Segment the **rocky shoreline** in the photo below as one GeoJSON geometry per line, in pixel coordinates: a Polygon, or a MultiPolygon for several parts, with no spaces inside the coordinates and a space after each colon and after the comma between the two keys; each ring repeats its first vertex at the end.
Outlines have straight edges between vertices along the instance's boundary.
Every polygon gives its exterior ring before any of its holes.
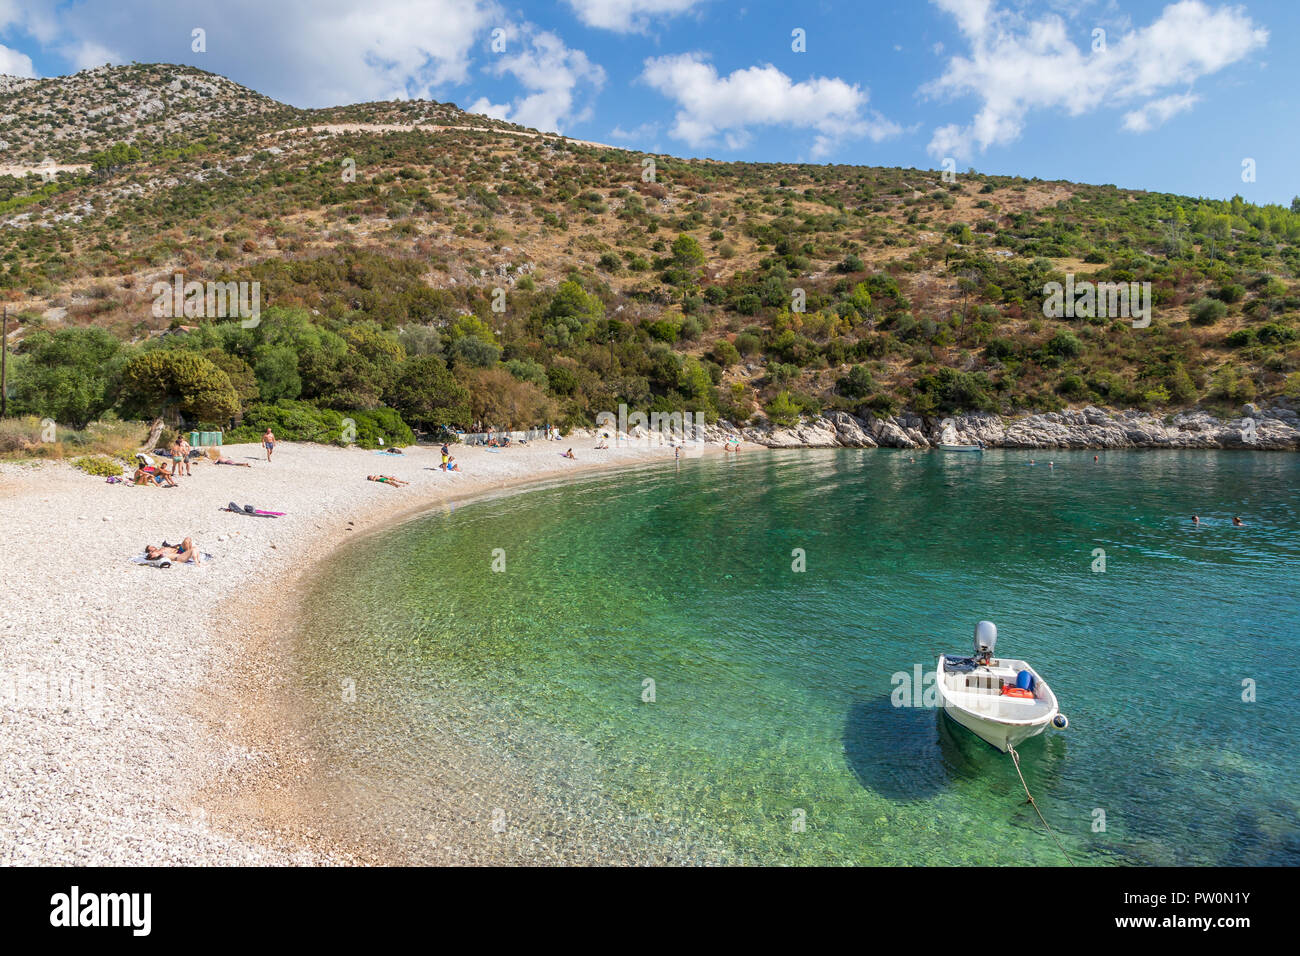
{"type": "Polygon", "coordinates": [[[794,427],[781,427],[765,422],[739,429],[723,421],[704,429],[707,441],[722,442],[733,436],[768,448],[877,447],[924,449],[944,443],[973,444],[981,441],[988,448],[1040,449],[1124,449],[1147,448],[1188,449],[1300,450],[1300,415],[1287,404],[1281,403],[1265,410],[1246,404],[1239,418],[1223,420],[1199,409],[1165,416],[1134,410],[1114,412],[1091,406],[1082,409],[1017,416],[976,413],[947,417],[934,417],[911,414],[860,417],[841,411],[802,420],[794,427]]]}

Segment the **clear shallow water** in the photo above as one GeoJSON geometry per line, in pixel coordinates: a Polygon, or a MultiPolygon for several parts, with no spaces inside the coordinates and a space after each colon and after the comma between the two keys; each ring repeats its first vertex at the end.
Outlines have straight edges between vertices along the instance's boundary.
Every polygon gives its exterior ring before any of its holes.
{"type": "Polygon", "coordinates": [[[1107,864],[1300,864],[1300,754],[1290,707],[1299,648],[1300,457],[1282,454],[1187,452],[1034,453],[996,451],[977,456],[841,450],[743,453],[737,460],[702,459],[445,509],[354,545],[331,562],[310,596],[300,642],[304,683],[317,692],[316,733],[335,773],[384,808],[387,824],[418,831],[429,808],[455,789],[474,793],[477,816],[503,806],[513,828],[550,842],[619,840],[630,857],[672,841],[676,859],[808,864],[1057,864],[1062,858],[1026,803],[1010,760],[932,710],[891,706],[892,674],[932,668],[939,651],[966,651],[977,619],[998,623],[1000,654],[1028,658],[1053,686],[1072,725],[1021,746],[1026,780],[1075,862],[1107,864]],[[356,702],[337,703],[340,676],[356,685],[356,702]],[[1256,681],[1257,702],[1242,702],[1242,680],[1256,681]],[[806,552],[806,572],[792,572],[793,548],[806,552]],[[1093,572],[1094,548],[1106,550],[1106,572],[1093,572]],[[504,549],[505,572],[492,572],[494,548],[504,549]]]}

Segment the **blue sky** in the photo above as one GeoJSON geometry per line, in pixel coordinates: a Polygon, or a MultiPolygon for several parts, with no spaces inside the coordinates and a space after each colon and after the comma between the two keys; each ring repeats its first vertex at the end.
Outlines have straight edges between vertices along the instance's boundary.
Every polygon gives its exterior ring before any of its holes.
{"type": "Polygon", "coordinates": [[[904,0],[794,4],[716,0],[562,0],[550,3],[504,3],[497,0],[338,0],[0,0],[0,72],[48,77],[107,62],[181,62],[212,70],[285,102],[307,107],[421,95],[564,134],[639,150],[736,160],[825,162],[940,168],[946,158],[958,168],[1212,196],[1287,203],[1300,192],[1300,59],[1292,50],[1300,36],[1300,2],[1281,0],[1147,2],[1143,0],[904,0]],[[204,51],[194,51],[194,29],[204,30],[204,51]],[[1254,182],[1243,180],[1244,161],[1253,160],[1254,182]]]}

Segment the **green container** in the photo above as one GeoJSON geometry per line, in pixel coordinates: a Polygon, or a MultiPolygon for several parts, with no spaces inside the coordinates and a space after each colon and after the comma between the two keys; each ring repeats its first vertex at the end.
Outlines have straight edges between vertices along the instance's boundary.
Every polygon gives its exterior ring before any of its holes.
{"type": "Polygon", "coordinates": [[[212,433],[213,438],[215,446],[221,446],[223,442],[223,432],[219,431],[212,433]]]}
{"type": "Polygon", "coordinates": [[[192,447],[201,447],[201,432],[197,431],[191,431],[189,438],[189,442],[192,447]]]}
{"type": "Polygon", "coordinates": [[[213,438],[214,433],[205,431],[200,433],[201,437],[201,444],[206,447],[211,446],[215,444],[213,438]]]}

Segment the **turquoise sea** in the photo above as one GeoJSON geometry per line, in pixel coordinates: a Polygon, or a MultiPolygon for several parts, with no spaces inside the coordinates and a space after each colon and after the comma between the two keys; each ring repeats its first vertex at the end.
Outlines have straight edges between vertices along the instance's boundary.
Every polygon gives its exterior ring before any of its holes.
{"type": "Polygon", "coordinates": [[[753,452],[660,465],[453,506],[353,543],[329,561],[308,598],[296,647],[324,784],[348,791],[332,804],[368,828],[418,835],[428,819],[467,814],[460,839],[493,841],[506,829],[524,844],[564,849],[584,842],[620,848],[610,859],[775,864],[1061,864],[1062,855],[1027,804],[1011,761],[930,708],[892,706],[896,675],[932,671],[938,652],[966,652],[977,620],[997,623],[1000,654],[1027,658],[1052,685],[1071,724],[1021,745],[1024,775],[1042,811],[1076,864],[1300,865],[1300,747],[1290,705],[1300,658],[1300,456],[1281,453],[1199,452],[1019,452],[960,454],[838,450],[753,452]]]}

